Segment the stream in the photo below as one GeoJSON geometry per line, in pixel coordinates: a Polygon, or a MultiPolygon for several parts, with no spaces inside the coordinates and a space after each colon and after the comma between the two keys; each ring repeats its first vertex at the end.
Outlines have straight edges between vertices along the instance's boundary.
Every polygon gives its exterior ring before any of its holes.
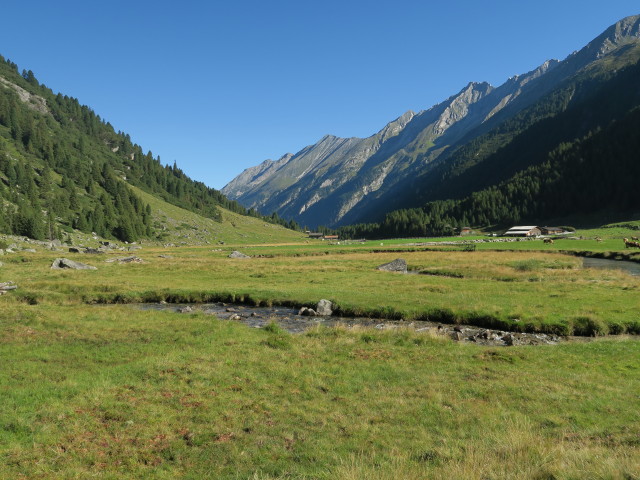
{"type": "Polygon", "coordinates": [[[343,326],[348,328],[367,327],[383,330],[407,328],[420,332],[427,332],[440,336],[445,336],[457,341],[474,343],[489,346],[538,345],[551,345],[566,341],[568,337],[538,333],[520,333],[489,329],[467,325],[452,325],[421,321],[384,320],[358,317],[354,318],[331,316],[307,316],[299,315],[297,310],[285,307],[259,307],[220,303],[198,304],[199,305],[151,303],[153,304],[140,304],[136,307],[149,311],[170,311],[180,315],[186,315],[197,312],[213,315],[224,321],[237,321],[254,328],[261,328],[274,321],[283,329],[290,333],[297,334],[319,325],[330,327],[343,326]]]}
{"type": "Polygon", "coordinates": [[[624,271],[634,276],[640,276],[640,263],[624,260],[618,260],[595,258],[587,257],[583,257],[583,268],[606,269],[615,269],[624,271]]]}

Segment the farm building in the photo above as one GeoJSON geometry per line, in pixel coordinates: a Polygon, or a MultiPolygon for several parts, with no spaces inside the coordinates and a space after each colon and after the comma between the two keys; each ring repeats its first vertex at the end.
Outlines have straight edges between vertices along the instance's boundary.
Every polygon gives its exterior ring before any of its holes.
{"type": "Polygon", "coordinates": [[[504,234],[505,236],[516,237],[531,237],[541,235],[541,231],[539,227],[535,226],[515,226],[510,229],[504,234]]]}
{"type": "Polygon", "coordinates": [[[326,235],[322,233],[314,232],[312,232],[308,234],[308,238],[318,239],[327,240],[338,240],[340,236],[336,235],[326,235]]]}
{"type": "Polygon", "coordinates": [[[474,233],[471,227],[462,227],[460,230],[460,236],[464,236],[473,234],[474,233]]]}

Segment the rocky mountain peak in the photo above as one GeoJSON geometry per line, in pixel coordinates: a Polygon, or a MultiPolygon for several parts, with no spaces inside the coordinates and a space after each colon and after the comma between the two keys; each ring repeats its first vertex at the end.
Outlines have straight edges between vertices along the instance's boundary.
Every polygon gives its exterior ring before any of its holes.
{"type": "Polygon", "coordinates": [[[590,61],[598,59],[608,54],[623,44],[630,42],[640,41],[640,15],[635,15],[624,18],[612,25],[601,34],[579,51],[573,53],[569,58],[574,57],[580,58],[583,57],[585,61],[590,61]]]}
{"type": "Polygon", "coordinates": [[[399,134],[414,117],[416,113],[410,110],[399,117],[389,123],[379,131],[377,135],[380,137],[380,142],[382,143],[390,138],[399,134]]]}
{"type": "Polygon", "coordinates": [[[448,104],[440,116],[438,121],[434,128],[435,135],[440,135],[454,124],[467,116],[470,107],[493,91],[495,89],[488,82],[470,82],[467,86],[462,89],[459,93],[449,98],[444,104],[448,104]]]}

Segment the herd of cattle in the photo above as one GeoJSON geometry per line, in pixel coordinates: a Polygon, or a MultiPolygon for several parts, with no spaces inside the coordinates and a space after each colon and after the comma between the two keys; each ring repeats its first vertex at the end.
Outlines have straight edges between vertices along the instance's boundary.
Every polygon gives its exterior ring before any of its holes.
{"type": "Polygon", "coordinates": [[[625,248],[640,248],[640,244],[639,237],[631,237],[631,240],[627,239],[629,238],[624,238],[623,240],[625,244],[625,248]]]}

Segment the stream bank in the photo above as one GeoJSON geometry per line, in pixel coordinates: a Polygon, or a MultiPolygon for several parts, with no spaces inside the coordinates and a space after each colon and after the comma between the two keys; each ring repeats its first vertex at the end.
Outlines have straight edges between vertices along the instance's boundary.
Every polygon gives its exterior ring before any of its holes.
{"type": "Polygon", "coordinates": [[[553,345],[567,341],[570,337],[550,334],[509,332],[467,325],[454,325],[423,321],[383,320],[362,317],[318,316],[309,316],[299,315],[298,310],[286,307],[259,307],[224,303],[220,302],[203,304],[176,304],[156,303],[138,304],[137,308],[149,311],[169,311],[181,315],[198,312],[215,316],[221,320],[240,322],[252,328],[262,328],[272,322],[276,323],[283,329],[292,334],[298,334],[317,326],[335,327],[342,326],[349,328],[365,327],[386,330],[408,328],[420,332],[428,332],[435,335],[448,337],[456,341],[474,343],[487,346],[540,345],[553,345]]]}

